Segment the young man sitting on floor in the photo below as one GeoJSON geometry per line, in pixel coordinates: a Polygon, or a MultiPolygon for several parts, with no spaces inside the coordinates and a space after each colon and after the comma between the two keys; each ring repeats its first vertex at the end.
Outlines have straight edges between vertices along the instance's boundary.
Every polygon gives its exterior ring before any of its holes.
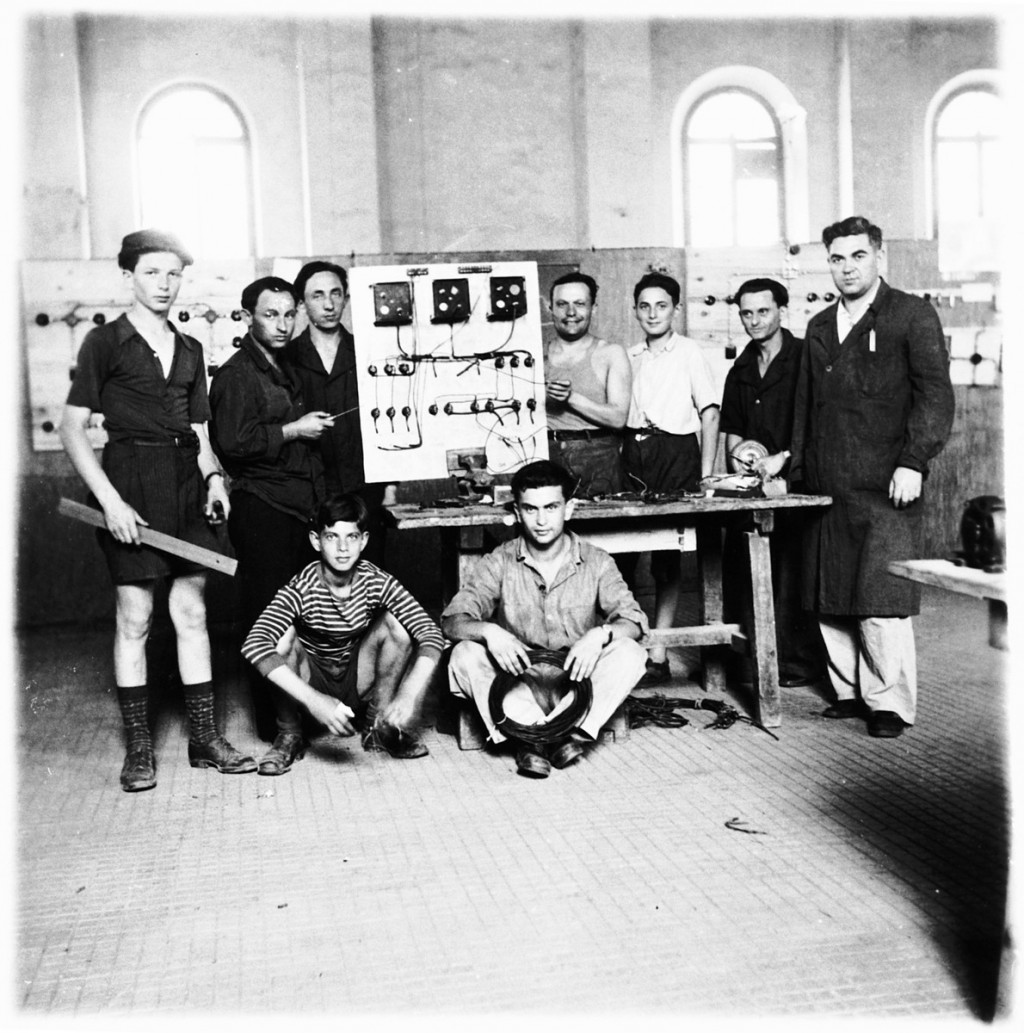
{"type": "MultiPolygon", "coordinates": [[[[289,694],[332,733],[342,736],[354,735],[356,714],[363,729],[363,749],[383,749],[399,759],[417,758],[429,752],[416,733],[423,702],[445,642],[436,625],[409,592],[392,576],[360,557],[368,542],[369,511],[359,495],[342,494],[321,505],[310,526],[310,542],[320,555],[278,592],[249,632],[241,651],[263,676],[289,694]]],[[[299,760],[305,751],[300,725],[287,732],[296,738],[294,757],[299,760]]],[[[292,766],[260,764],[259,775],[281,775],[292,766]]]]}
{"type": "Polygon", "coordinates": [[[469,580],[442,613],[442,627],[447,637],[458,642],[452,651],[449,674],[452,693],[475,702],[493,743],[510,738],[517,750],[517,771],[524,776],[540,778],[579,759],[645,672],[646,653],[637,640],[648,631],[648,622],[609,555],[564,528],[574,509],[572,478],[563,467],[544,459],[517,470],[511,485],[520,534],[478,561],[469,580]],[[578,691],[565,681],[580,684],[589,679],[592,696],[589,710],[561,735],[544,742],[544,726],[562,725],[557,716],[568,711],[578,691]],[[491,708],[492,685],[504,675],[510,686],[503,699],[504,718],[528,728],[521,738],[510,737],[496,727],[491,708]],[[531,660],[530,652],[544,651],[544,663],[531,660]]]}

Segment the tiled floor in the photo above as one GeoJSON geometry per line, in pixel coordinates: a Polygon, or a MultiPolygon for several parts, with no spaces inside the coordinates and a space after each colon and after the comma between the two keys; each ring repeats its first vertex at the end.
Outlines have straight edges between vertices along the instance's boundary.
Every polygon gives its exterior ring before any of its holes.
{"type": "MultiPolygon", "coordinates": [[[[719,1017],[801,1015],[983,1019],[992,1013],[1004,915],[1008,836],[1003,656],[988,647],[984,605],[927,591],[918,633],[922,694],[918,726],[897,741],[871,739],[860,721],[825,722],[816,689],[785,690],[783,725],[773,737],[747,723],[706,731],[712,714],[690,711],[685,729],[642,728],[541,783],[518,778],[509,755],[459,751],[450,735],[429,731],[430,758],[403,762],[361,751],[354,740],[322,741],[284,778],[226,777],[188,767],[180,701],[168,690],[157,724],[159,786],[131,796],[117,787],[122,740],[109,675],[109,631],[22,635],[16,1004],[22,1017],[266,1012],[601,1013],[622,1009],[719,1017]]],[[[237,746],[259,749],[232,681],[226,729],[237,746]]],[[[675,653],[669,695],[698,697],[702,690],[685,680],[690,654],[675,653]]],[[[218,664],[225,677],[236,672],[231,643],[221,643],[218,664]]]]}

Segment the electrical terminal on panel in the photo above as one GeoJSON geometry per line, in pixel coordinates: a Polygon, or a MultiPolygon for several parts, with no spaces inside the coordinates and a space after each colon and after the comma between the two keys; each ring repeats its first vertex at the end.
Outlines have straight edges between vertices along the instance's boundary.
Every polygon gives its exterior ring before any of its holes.
{"type": "Polygon", "coordinates": [[[486,456],[484,468],[490,473],[509,472],[526,462],[546,456],[542,345],[538,306],[527,303],[530,293],[537,294],[536,266],[532,262],[414,267],[357,267],[350,271],[352,307],[366,476],[372,480],[428,479],[450,475],[445,453],[486,456]]]}

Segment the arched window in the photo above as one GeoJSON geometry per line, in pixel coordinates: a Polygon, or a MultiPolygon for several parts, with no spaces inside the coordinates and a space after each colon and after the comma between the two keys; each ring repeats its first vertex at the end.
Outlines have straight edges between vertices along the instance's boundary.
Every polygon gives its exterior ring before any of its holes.
{"type": "Polygon", "coordinates": [[[779,242],[783,237],[781,154],[779,129],[769,108],[758,98],[745,91],[735,89],[715,92],[698,103],[692,110],[685,126],[685,173],[687,244],[710,246],[755,246],[779,242]]]}
{"type": "Polygon", "coordinates": [[[998,154],[1001,114],[1001,105],[998,96],[989,89],[966,89],[951,96],[940,109],[935,121],[934,143],[935,201],[935,232],[945,223],[964,223],[976,220],[991,220],[995,214],[995,181],[998,170],[998,154]]]}
{"type": "Polygon", "coordinates": [[[166,228],[180,235],[197,257],[247,257],[254,254],[250,150],[247,130],[237,110],[223,95],[203,85],[174,86],[156,95],[145,107],[140,117],[137,136],[140,215],[142,225],[166,228]]]}
{"type": "Polygon", "coordinates": [[[673,240],[677,247],[691,244],[758,245],[810,240],[806,112],[786,85],[768,72],[752,66],[735,65],[718,67],[698,77],[682,91],[673,110],[670,131],[673,213],[673,240]]]}

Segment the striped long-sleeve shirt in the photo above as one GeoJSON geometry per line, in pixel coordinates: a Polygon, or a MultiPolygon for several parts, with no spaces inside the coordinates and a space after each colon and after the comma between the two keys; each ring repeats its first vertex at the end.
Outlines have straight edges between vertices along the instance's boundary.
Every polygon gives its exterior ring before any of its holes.
{"type": "Polygon", "coordinates": [[[344,670],[352,659],[362,637],[371,623],[382,610],[387,609],[399,620],[419,647],[435,647],[440,652],[445,644],[438,627],[412,595],[392,576],[366,560],[360,560],[355,569],[349,598],[340,601],[334,597],[323,580],[319,561],[310,564],[281,588],[253,626],[242,647],[242,654],[265,676],[285,662],[275,647],[288,629],[294,625],[299,639],[310,655],[337,670],[344,670]]]}

